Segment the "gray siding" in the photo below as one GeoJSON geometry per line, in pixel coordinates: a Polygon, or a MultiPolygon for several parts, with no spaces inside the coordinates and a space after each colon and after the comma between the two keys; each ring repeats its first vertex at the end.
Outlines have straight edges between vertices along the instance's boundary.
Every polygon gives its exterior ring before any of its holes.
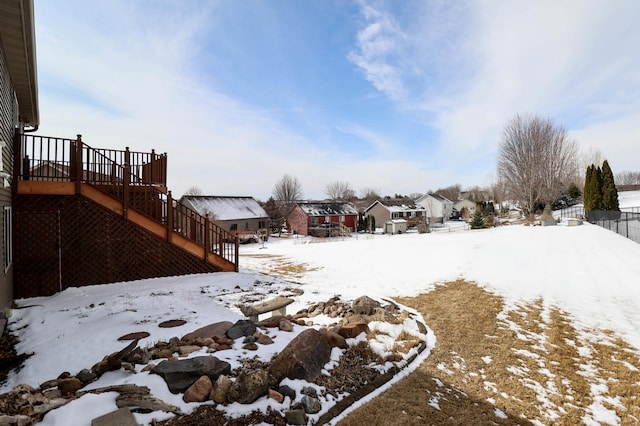
{"type": "MultiPolygon", "coordinates": [[[[13,139],[15,128],[17,124],[14,120],[16,104],[13,86],[10,79],[4,54],[0,46],[0,141],[3,141],[5,145],[2,149],[2,171],[12,174],[13,166],[13,139]]],[[[4,179],[0,176],[0,217],[2,224],[0,231],[2,234],[2,263],[0,263],[0,309],[11,306],[13,295],[12,265],[5,269],[5,257],[8,251],[6,245],[7,237],[4,231],[5,227],[4,216],[5,208],[11,206],[11,188],[4,185],[4,179]]]]}

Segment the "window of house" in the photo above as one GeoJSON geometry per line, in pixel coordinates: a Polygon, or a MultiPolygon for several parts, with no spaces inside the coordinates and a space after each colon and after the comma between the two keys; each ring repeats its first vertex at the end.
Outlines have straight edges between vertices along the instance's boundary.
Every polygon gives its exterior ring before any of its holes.
{"type": "Polygon", "coordinates": [[[318,217],[313,217],[312,216],[311,221],[312,226],[318,226],[318,217]]]}
{"type": "Polygon", "coordinates": [[[11,206],[5,206],[3,214],[3,233],[4,255],[4,268],[5,274],[12,261],[12,210],[11,206]]]}
{"type": "Polygon", "coordinates": [[[329,223],[331,220],[330,221],[330,216],[325,216],[325,223],[329,223]]]}
{"type": "Polygon", "coordinates": [[[342,214],[339,218],[339,221],[342,222],[340,223],[345,222],[345,216],[343,215],[342,214]]]}
{"type": "Polygon", "coordinates": [[[248,230],[249,228],[249,222],[245,222],[245,230],[248,230]]]}
{"type": "Polygon", "coordinates": [[[234,223],[235,224],[231,224],[230,227],[230,231],[237,231],[238,227],[238,225],[234,223]]]}
{"type": "Polygon", "coordinates": [[[266,228],[266,221],[258,221],[258,228],[266,228]]]}

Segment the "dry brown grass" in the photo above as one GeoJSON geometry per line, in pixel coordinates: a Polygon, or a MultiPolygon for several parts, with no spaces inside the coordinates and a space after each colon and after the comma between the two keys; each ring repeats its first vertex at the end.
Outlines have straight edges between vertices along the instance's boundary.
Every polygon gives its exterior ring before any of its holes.
{"type": "Polygon", "coordinates": [[[269,262],[264,263],[260,272],[269,275],[273,275],[280,276],[286,279],[299,279],[303,277],[305,273],[319,269],[317,268],[313,268],[305,263],[295,262],[281,255],[259,254],[243,254],[242,257],[249,257],[265,259],[269,259],[269,262]]]}
{"type": "Polygon", "coordinates": [[[568,314],[539,300],[530,303],[506,307],[503,299],[465,281],[454,281],[438,287],[429,293],[413,298],[404,298],[397,301],[419,310],[437,337],[436,348],[417,371],[372,401],[347,416],[340,425],[428,424],[530,424],[526,419],[547,424],[572,425],[584,423],[585,419],[598,420],[590,406],[600,404],[615,413],[622,425],[640,423],[640,352],[609,331],[577,329],[568,314]],[[507,415],[507,419],[495,416],[495,407],[507,415]]]}

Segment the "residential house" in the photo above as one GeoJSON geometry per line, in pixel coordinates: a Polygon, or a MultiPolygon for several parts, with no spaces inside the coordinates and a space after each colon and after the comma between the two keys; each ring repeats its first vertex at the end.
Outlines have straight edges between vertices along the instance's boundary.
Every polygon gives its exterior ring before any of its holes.
{"type": "Polygon", "coordinates": [[[254,198],[249,196],[197,196],[187,195],[180,199],[181,203],[189,207],[203,216],[209,215],[210,220],[222,228],[226,229],[238,235],[242,241],[243,240],[255,238],[259,234],[266,238],[268,234],[269,216],[266,212],[254,198]]]}
{"type": "Polygon", "coordinates": [[[2,249],[3,267],[0,273],[0,310],[11,306],[13,298],[13,211],[12,190],[15,183],[13,166],[14,150],[14,142],[22,133],[37,130],[39,123],[39,118],[35,42],[35,32],[33,10],[33,0],[0,0],[0,175],[2,183],[0,187],[0,204],[2,211],[2,226],[3,238],[2,249]]]}
{"type": "Polygon", "coordinates": [[[358,212],[350,203],[335,201],[307,201],[305,202],[297,202],[293,208],[287,219],[287,224],[290,231],[299,235],[330,236],[349,234],[357,231],[358,212]]]}
{"type": "Polygon", "coordinates": [[[407,198],[390,199],[386,198],[377,200],[364,210],[365,215],[373,217],[377,227],[383,227],[385,222],[390,220],[401,219],[406,220],[408,226],[416,225],[419,221],[426,217],[426,211],[424,207],[407,198]]]}
{"type": "Polygon", "coordinates": [[[454,204],[454,208],[460,213],[460,218],[464,220],[470,220],[475,213],[477,204],[473,201],[467,199],[458,201],[454,204]]]}
{"type": "Polygon", "coordinates": [[[440,223],[441,224],[450,219],[454,208],[454,203],[443,196],[438,194],[433,193],[431,194],[427,194],[417,199],[415,203],[424,207],[430,224],[440,223]]]}

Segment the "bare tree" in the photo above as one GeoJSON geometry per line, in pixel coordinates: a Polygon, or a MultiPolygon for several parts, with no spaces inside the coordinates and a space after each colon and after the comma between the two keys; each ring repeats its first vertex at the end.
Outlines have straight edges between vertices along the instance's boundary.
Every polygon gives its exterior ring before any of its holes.
{"type": "Polygon", "coordinates": [[[298,179],[287,174],[285,174],[280,181],[276,183],[272,192],[273,197],[275,200],[283,205],[287,216],[295,201],[302,199],[302,186],[298,179]]]}
{"type": "Polygon", "coordinates": [[[498,162],[498,177],[500,181],[505,183],[505,189],[512,199],[520,202],[527,213],[531,213],[536,202],[550,203],[556,199],[570,183],[574,181],[577,174],[577,150],[576,143],[569,139],[567,132],[563,127],[555,125],[550,119],[542,118],[535,116],[523,116],[517,115],[505,127],[499,149],[498,162]]]}
{"type": "Polygon", "coordinates": [[[471,187],[466,190],[466,199],[476,202],[489,201],[490,194],[488,188],[483,188],[478,185],[471,187]]]}
{"type": "Polygon", "coordinates": [[[460,196],[461,188],[461,184],[454,184],[456,185],[451,185],[447,187],[436,190],[435,193],[444,197],[451,201],[455,202],[459,200],[460,196]]]}
{"type": "Polygon", "coordinates": [[[598,165],[602,164],[605,158],[602,153],[599,149],[595,149],[590,146],[588,150],[584,150],[581,154],[581,163],[579,169],[580,173],[584,174],[586,170],[590,165],[594,164],[598,165]]]}
{"type": "Polygon", "coordinates": [[[188,196],[199,196],[203,194],[203,192],[201,188],[195,185],[188,188],[187,189],[184,193],[183,195],[188,196]]]}
{"type": "Polygon", "coordinates": [[[360,191],[360,198],[365,201],[365,204],[370,205],[374,203],[377,200],[381,198],[379,190],[374,188],[366,187],[360,191]]]}
{"type": "Polygon", "coordinates": [[[338,200],[345,201],[353,199],[355,197],[355,193],[348,182],[340,181],[336,181],[328,184],[327,185],[324,192],[327,197],[332,200],[338,200]]]}
{"type": "Polygon", "coordinates": [[[640,185],[640,172],[624,171],[615,174],[615,181],[617,185],[640,185]]]}

